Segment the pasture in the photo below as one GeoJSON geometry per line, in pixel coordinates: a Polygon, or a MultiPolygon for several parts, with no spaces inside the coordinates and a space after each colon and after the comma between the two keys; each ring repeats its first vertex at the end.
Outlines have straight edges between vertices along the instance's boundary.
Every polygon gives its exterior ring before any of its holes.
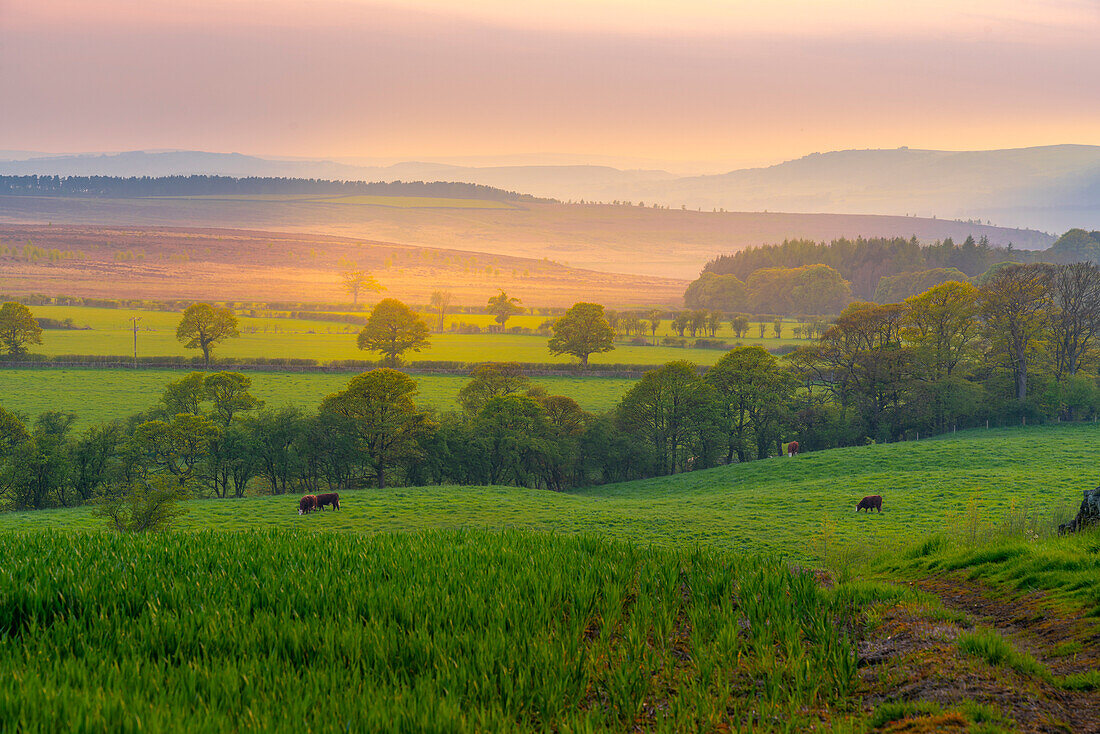
{"type": "MultiPolygon", "coordinates": [[[[72,319],[75,325],[92,327],[86,330],[48,330],[43,333],[43,344],[34,346],[33,351],[48,355],[132,355],[134,339],[130,317],[139,316],[138,354],[144,356],[195,356],[195,351],[184,349],[174,336],[181,314],[171,312],[65,306],[34,306],[34,316],[61,320],[72,319]]],[[[357,349],[356,338],[359,326],[322,321],[241,316],[239,320],[241,337],[227,340],[215,348],[215,356],[239,358],[306,358],[320,361],[377,359],[377,355],[357,349]]],[[[419,353],[406,353],[404,361],[453,361],[469,363],[488,361],[512,361],[543,364],[570,364],[577,361],[569,356],[549,354],[546,336],[505,334],[460,334],[447,332],[432,335],[430,345],[419,353]]],[[[687,360],[703,365],[713,364],[724,354],[724,350],[653,346],[633,346],[620,341],[612,352],[593,355],[590,361],[595,364],[660,365],[673,360],[687,360]]],[[[808,342],[793,339],[793,322],[785,323],[782,339],[759,338],[756,326],[740,342],[771,347],[808,342]]],[[[447,317],[447,324],[458,322],[485,327],[492,323],[491,315],[457,314],[447,317]]],[[[508,324],[536,328],[550,317],[526,315],[514,317],[508,324]]],[[[733,343],[735,338],[726,322],[715,337],[733,343]]],[[[657,329],[658,340],[672,332],[667,320],[657,329]]],[[[439,318],[425,312],[424,321],[434,326],[439,318]]],[[[768,336],[773,333],[768,323],[768,336]]]]}
{"type": "Polygon", "coordinates": [[[1090,424],[970,431],[930,440],[825,451],[567,493],[500,487],[419,487],[343,492],[341,510],[297,516],[297,494],[186,502],[179,532],[139,536],[109,534],[89,507],[0,514],[0,631],[10,643],[0,648],[0,719],[23,731],[58,729],[58,723],[94,730],[367,731],[808,731],[1093,731],[1098,721],[1096,623],[1100,608],[1095,532],[1068,539],[1049,536],[1052,521],[1069,517],[1082,489],[1094,483],[1091,452],[1100,428],[1090,424]],[[884,496],[883,514],[854,514],[855,502],[867,493],[884,496]],[[1023,516],[1042,536],[999,533],[1023,516]],[[801,571],[808,564],[833,570],[832,578],[801,571]],[[959,594],[979,617],[959,610],[959,594]]]}
{"type": "MultiPolygon", "coordinates": [[[[840,552],[898,550],[937,533],[953,534],[973,525],[972,516],[996,522],[1027,506],[1045,517],[1066,519],[1080,501],[1080,490],[1094,486],[1094,456],[1081,448],[1100,441],[1100,424],[1006,429],[977,429],[933,439],[805,453],[793,459],[776,458],[678,475],[559,493],[514,487],[405,487],[342,492],[342,510],[298,517],[296,496],[253,496],[238,500],[190,500],[180,526],[186,530],[275,528],[368,533],[466,528],[536,530],[570,535],[591,534],[637,543],[673,548],[698,544],[730,551],[778,553],[801,561],[834,562],[840,552]],[[855,513],[856,502],[871,493],[884,496],[883,513],[855,513]]],[[[88,507],[0,514],[0,530],[58,529],[87,530],[102,526],[88,507]]]]}
{"type": "MultiPolygon", "coordinates": [[[[36,368],[32,369],[0,369],[0,407],[34,417],[45,410],[57,410],[75,413],[79,425],[121,419],[150,407],[158,401],[167,383],[181,378],[187,373],[183,370],[129,369],[89,369],[36,368]]],[[[308,412],[314,410],[325,396],[344,388],[355,373],[281,372],[249,372],[253,382],[252,393],[265,402],[267,407],[297,406],[308,412]]],[[[539,377],[531,379],[533,384],[543,387],[551,394],[567,395],[577,401],[583,409],[594,412],[610,410],[635,381],[627,379],[596,377],[539,377]]],[[[417,403],[441,411],[458,409],[457,393],[468,379],[462,375],[414,375],[420,390],[417,403]]]]}

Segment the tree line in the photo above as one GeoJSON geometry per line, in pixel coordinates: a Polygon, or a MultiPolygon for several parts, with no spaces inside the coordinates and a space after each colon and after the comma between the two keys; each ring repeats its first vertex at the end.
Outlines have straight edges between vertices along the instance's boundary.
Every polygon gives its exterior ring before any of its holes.
{"type": "Polygon", "coordinates": [[[359,374],[313,410],[266,407],[250,393],[251,379],[237,372],[191,373],[167,386],[156,407],[129,419],[73,432],[74,415],[50,410],[31,422],[0,409],[0,494],[8,508],[37,508],[93,502],[119,528],[135,527],[170,512],[171,499],[184,496],[237,497],[254,492],[277,494],[398,485],[513,485],[555,490],[676,473],[781,455],[784,442],[794,439],[806,450],[913,438],[970,426],[1094,418],[1100,411],[1097,334],[1100,329],[1100,269],[1090,263],[1005,265],[979,286],[951,281],[894,304],[854,303],[813,343],[780,358],[757,346],[733,348],[705,371],[686,361],[673,362],[646,373],[608,413],[587,413],[569,396],[547,394],[512,363],[487,363],[475,368],[458,394],[459,410],[440,413],[417,404],[417,382],[400,371],[383,367],[359,374]]]}
{"type": "Polygon", "coordinates": [[[554,201],[479,184],[452,182],[397,181],[385,182],[345,181],[279,177],[239,177],[208,175],[184,175],[150,177],[24,175],[0,175],[0,195],[137,197],[154,196],[305,194],[320,195],[377,195],[431,197],[541,202],[554,201]]]}
{"type": "Polygon", "coordinates": [[[855,298],[885,303],[919,293],[935,284],[929,278],[943,282],[949,279],[976,278],[996,264],[1005,262],[1067,264],[1074,262],[1100,262],[1100,231],[1073,229],[1062,235],[1048,250],[1033,251],[991,246],[985,237],[976,240],[971,236],[959,245],[950,238],[924,246],[915,238],[840,238],[827,243],[801,239],[785,240],[782,244],[750,247],[735,253],[720,256],[706,264],[702,274],[733,276],[745,284],[757,271],[776,268],[795,269],[822,264],[832,268],[848,283],[855,298]],[[926,287],[919,290],[900,291],[896,282],[884,291],[879,290],[883,279],[904,275],[915,281],[909,288],[926,287]]]}

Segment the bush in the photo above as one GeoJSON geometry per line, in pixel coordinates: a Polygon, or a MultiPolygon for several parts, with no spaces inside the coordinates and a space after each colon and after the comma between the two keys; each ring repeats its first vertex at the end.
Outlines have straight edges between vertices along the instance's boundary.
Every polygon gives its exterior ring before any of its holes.
{"type": "Polygon", "coordinates": [[[483,332],[480,326],[463,322],[453,322],[450,327],[450,330],[455,333],[462,334],[479,334],[483,332]]]}
{"type": "Polygon", "coordinates": [[[147,481],[138,481],[126,491],[108,495],[101,499],[94,511],[96,515],[105,518],[110,528],[118,532],[158,532],[167,530],[177,518],[187,512],[178,506],[179,501],[186,498],[187,492],[174,477],[154,477],[147,481]]]}

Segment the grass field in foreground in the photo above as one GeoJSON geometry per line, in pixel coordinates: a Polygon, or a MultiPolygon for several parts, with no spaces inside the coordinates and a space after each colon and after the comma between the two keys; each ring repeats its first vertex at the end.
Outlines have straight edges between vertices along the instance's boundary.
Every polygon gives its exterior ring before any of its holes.
{"type": "MultiPolygon", "coordinates": [[[[967,431],[937,439],[839,449],[735,465],[691,473],[564,493],[508,487],[426,487],[367,489],[342,494],[342,511],[297,516],[297,496],[262,496],[238,500],[189,500],[182,529],[296,528],[364,533],[447,528],[521,528],[568,534],[593,533],[637,543],[677,547],[702,544],[728,550],[771,551],[817,562],[842,548],[861,547],[878,551],[910,546],[936,533],[965,531],[976,513],[985,521],[999,521],[1016,508],[1030,507],[1041,513],[1069,517],[1080,502],[1081,491],[1095,485],[1095,447],[1100,441],[1100,424],[967,431]],[[855,513],[856,502],[869,493],[884,497],[882,514],[855,513]]],[[[104,525],[86,508],[0,514],[0,529],[96,529],[104,525]]]]}
{"type": "Polygon", "coordinates": [[[637,726],[677,732],[749,727],[759,731],[788,731],[827,721],[849,731],[860,713],[848,695],[855,681],[855,652],[833,610],[843,608],[817,587],[811,574],[794,572],[778,561],[705,550],[653,550],[599,539],[474,532],[360,536],[276,532],[212,533],[137,536],[36,534],[3,537],[5,560],[0,573],[0,721],[14,730],[159,731],[631,731],[637,726]]]}
{"type": "MultiPolygon", "coordinates": [[[[75,413],[81,425],[124,418],[152,406],[158,401],[167,383],[181,378],[187,373],[183,370],[77,369],[0,369],[0,406],[33,417],[46,410],[59,410],[75,413]]],[[[252,392],[272,408],[293,404],[307,411],[315,410],[323,397],[346,387],[353,373],[251,372],[252,392]]],[[[535,377],[531,383],[545,388],[549,393],[571,396],[586,410],[596,412],[612,409],[635,381],[627,379],[594,377],[535,377]]],[[[420,390],[418,404],[442,411],[457,409],[457,393],[469,378],[461,375],[414,375],[420,390]]]]}

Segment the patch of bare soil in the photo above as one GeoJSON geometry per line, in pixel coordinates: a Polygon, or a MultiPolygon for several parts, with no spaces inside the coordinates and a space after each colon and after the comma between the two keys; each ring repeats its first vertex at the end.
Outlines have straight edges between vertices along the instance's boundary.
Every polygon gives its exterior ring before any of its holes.
{"type": "MultiPolygon", "coordinates": [[[[962,621],[945,620],[921,606],[897,605],[884,609],[879,623],[857,643],[861,683],[859,692],[868,711],[890,701],[931,701],[949,709],[967,700],[996,707],[1023,732],[1100,732],[1100,693],[1066,691],[1049,682],[963,654],[955,644],[960,633],[978,623],[991,626],[1020,649],[1028,651],[1058,674],[1090,670],[1097,658],[1096,639],[1082,639],[1087,626],[1079,620],[1057,616],[1034,598],[996,600],[974,585],[936,577],[919,582],[916,587],[940,597],[946,607],[964,613],[962,621]],[[1067,642],[1082,646],[1074,660],[1053,654],[1051,650],[1067,642]]],[[[958,720],[946,714],[908,719],[888,724],[883,731],[963,731],[958,720]]]]}
{"type": "Polygon", "coordinates": [[[994,627],[1003,635],[1011,639],[1015,645],[1045,663],[1057,676],[1085,672],[1100,667],[1100,630],[1092,620],[1056,613],[1049,602],[1045,593],[1036,591],[1014,599],[993,599],[977,585],[949,577],[937,577],[917,582],[917,587],[940,598],[947,606],[965,612],[983,623],[994,627]],[[1060,646],[1070,647],[1077,651],[1067,655],[1051,654],[1060,646]]]}

